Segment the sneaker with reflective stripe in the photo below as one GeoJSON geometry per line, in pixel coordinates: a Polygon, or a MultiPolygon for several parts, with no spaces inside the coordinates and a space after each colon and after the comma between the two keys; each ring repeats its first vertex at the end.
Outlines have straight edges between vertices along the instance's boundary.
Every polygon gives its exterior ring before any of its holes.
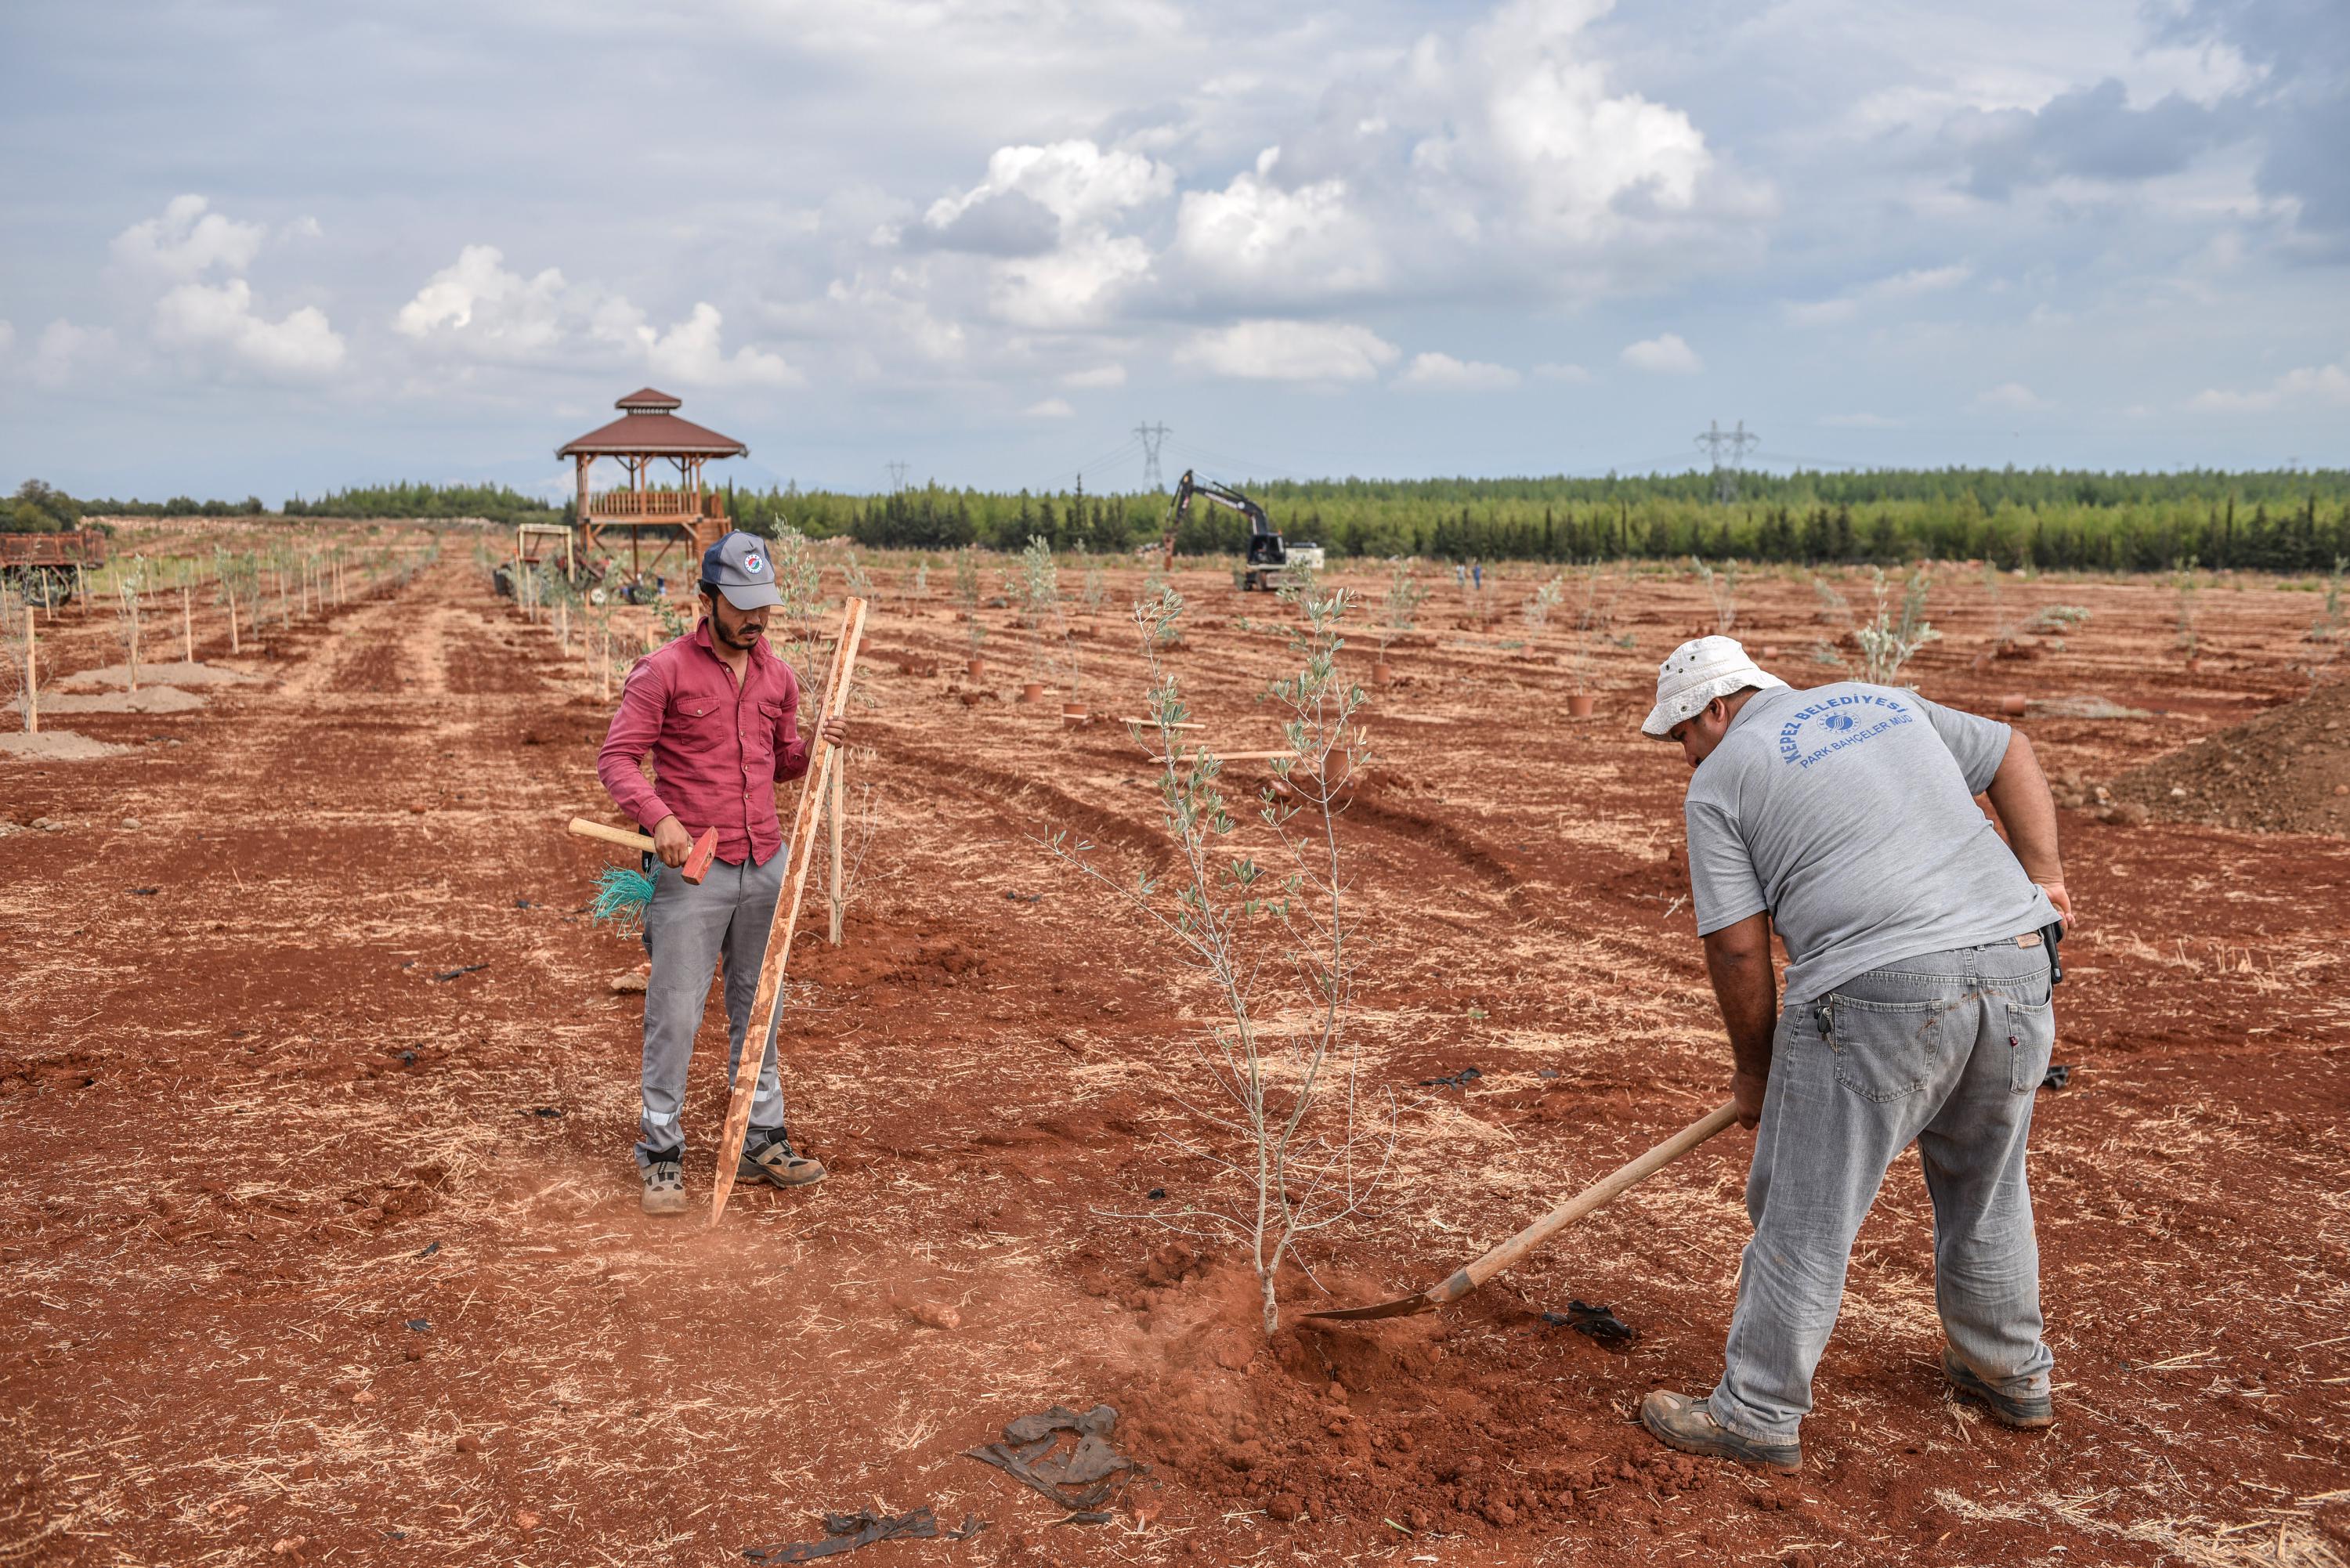
{"type": "Polygon", "coordinates": [[[2052,1395],[2019,1397],[2002,1393],[1961,1362],[1953,1348],[1946,1345],[1942,1353],[1942,1366],[1946,1377],[1957,1393],[1983,1406],[2002,1424],[2019,1429],[2043,1429],[2054,1424],[2052,1395]]]}
{"type": "Polygon", "coordinates": [[[688,1205],[681,1162],[674,1159],[654,1161],[640,1168],[643,1212],[655,1216],[672,1216],[683,1213],[688,1205]]]}
{"type": "Polygon", "coordinates": [[[786,1139],[773,1138],[754,1142],[746,1147],[738,1164],[737,1179],[765,1181],[776,1187],[787,1189],[813,1184],[825,1179],[827,1169],[816,1159],[795,1156],[786,1139]]]}

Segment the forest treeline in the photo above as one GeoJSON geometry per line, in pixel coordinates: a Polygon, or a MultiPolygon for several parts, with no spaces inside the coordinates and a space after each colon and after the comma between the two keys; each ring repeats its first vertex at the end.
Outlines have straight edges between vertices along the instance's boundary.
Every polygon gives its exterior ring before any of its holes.
{"type": "MultiPolygon", "coordinates": [[[[2324,569],[2350,552],[2350,471],[2131,474],[2042,470],[1942,470],[1738,476],[1739,499],[1721,502],[1712,473],[1594,479],[1275,482],[1247,487],[1286,538],[1319,543],[1334,556],[1565,561],[1698,556],[1808,564],[1890,562],[1927,556],[2062,568],[2163,570],[2186,563],[2285,571],[2324,569]]],[[[1160,538],[1170,506],[1165,495],[995,493],[932,486],[879,496],[782,490],[733,492],[731,515],[761,533],[786,521],[816,536],[845,534],[869,545],[937,549],[973,543],[1010,550],[1040,535],[1058,548],[1128,549],[1160,538]]],[[[1248,525],[1241,517],[1198,502],[1176,537],[1179,553],[1238,554],[1248,525]]]]}
{"type": "MultiPolygon", "coordinates": [[[[1335,557],[1410,556],[1441,559],[1577,561],[1693,556],[1810,564],[1890,562],[1929,556],[2059,568],[2160,571],[2186,564],[2283,571],[2324,570],[2350,552],[2350,470],[2137,473],[2048,470],[1946,469],[1736,475],[1736,499],[1717,499],[1718,476],[1706,472],[1632,477],[1280,482],[1243,485],[1289,539],[1319,543],[1335,557]]],[[[785,523],[814,537],[844,535],[875,547],[1017,549],[1036,535],[1061,548],[1118,553],[1157,542],[1167,524],[1166,494],[978,491],[932,485],[879,495],[781,488],[729,488],[730,514],[741,526],[769,535],[785,523]]],[[[501,486],[390,484],[358,487],[286,504],[286,516],[350,518],[487,518],[502,524],[567,519],[573,509],[501,486]]],[[[207,514],[256,511],[259,504],[73,502],[41,485],[42,504],[0,511],[0,526],[72,526],[59,513],[207,514]]],[[[1200,502],[1177,535],[1177,550],[1189,555],[1238,554],[1247,528],[1243,519],[1200,502]]]]}

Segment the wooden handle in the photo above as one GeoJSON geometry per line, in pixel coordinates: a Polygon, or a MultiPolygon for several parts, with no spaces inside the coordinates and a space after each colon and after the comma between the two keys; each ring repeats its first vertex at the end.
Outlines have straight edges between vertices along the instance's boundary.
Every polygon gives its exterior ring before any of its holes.
{"type": "Polygon", "coordinates": [[[1556,1207],[1544,1216],[1461,1269],[1430,1294],[1441,1302],[1459,1298],[1514,1264],[1561,1231],[1620,1196],[1623,1192],[1692,1150],[1736,1122],[1736,1106],[1734,1101],[1726,1103],[1556,1207]]]}
{"type": "Polygon", "coordinates": [[[655,849],[655,839],[642,833],[614,827],[582,817],[574,816],[568,824],[568,831],[575,835],[640,850],[650,851],[655,849]]]}

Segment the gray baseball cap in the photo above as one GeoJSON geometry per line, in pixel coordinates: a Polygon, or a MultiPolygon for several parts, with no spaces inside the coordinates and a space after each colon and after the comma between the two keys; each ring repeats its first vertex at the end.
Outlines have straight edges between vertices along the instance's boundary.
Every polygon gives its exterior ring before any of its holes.
{"type": "Polygon", "coordinates": [[[737,530],[725,535],[703,554],[701,576],[702,584],[723,594],[730,605],[739,610],[780,607],[784,601],[775,585],[775,574],[765,541],[755,535],[737,530]]]}

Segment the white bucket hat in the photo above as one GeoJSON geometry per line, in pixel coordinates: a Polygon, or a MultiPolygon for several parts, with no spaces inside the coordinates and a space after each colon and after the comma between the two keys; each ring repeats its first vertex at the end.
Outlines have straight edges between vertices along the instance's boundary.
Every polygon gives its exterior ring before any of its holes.
{"type": "Polygon", "coordinates": [[[1702,711],[1713,700],[1750,687],[1763,689],[1783,688],[1787,683],[1758,668],[1737,639],[1714,634],[1684,642],[1659,665],[1656,704],[1642,725],[1643,735],[1668,740],[1673,727],[1702,711]]]}

